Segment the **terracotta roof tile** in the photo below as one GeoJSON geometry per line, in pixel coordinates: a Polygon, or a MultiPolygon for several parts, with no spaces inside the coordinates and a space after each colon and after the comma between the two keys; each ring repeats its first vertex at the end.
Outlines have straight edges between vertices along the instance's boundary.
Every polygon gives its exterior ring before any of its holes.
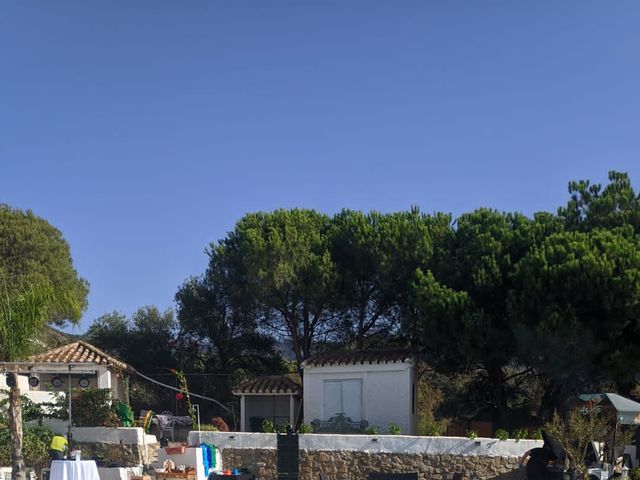
{"type": "Polygon", "coordinates": [[[132,367],[121,361],[111,356],[94,346],[82,341],[77,341],[33,356],[28,359],[32,362],[47,363],[86,363],[109,366],[131,371],[132,367]]]}
{"type": "Polygon", "coordinates": [[[375,350],[353,351],[335,351],[317,355],[309,358],[302,363],[302,366],[312,366],[362,364],[373,364],[392,363],[416,360],[417,354],[409,350],[396,349],[394,350],[375,350]]]}
{"type": "Polygon", "coordinates": [[[262,376],[252,380],[246,381],[238,385],[233,390],[234,395],[252,394],[286,394],[299,395],[301,392],[301,386],[288,378],[280,375],[274,375],[272,376],[262,376]]]}

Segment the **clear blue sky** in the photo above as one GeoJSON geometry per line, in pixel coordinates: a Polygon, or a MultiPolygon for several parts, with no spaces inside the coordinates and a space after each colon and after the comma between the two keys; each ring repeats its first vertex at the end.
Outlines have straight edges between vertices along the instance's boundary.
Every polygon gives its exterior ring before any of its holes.
{"type": "Polygon", "coordinates": [[[391,211],[417,205],[427,212],[439,210],[458,214],[482,206],[527,213],[554,209],[567,200],[566,185],[571,178],[605,181],[608,169],[627,171],[640,189],[640,4],[637,0],[433,1],[387,0],[123,1],[5,0],[0,3],[0,202],[35,212],[60,228],[71,245],[76,268],[91,283],[90,304],[79,331],[100,315],[116,309],[128,314],[144,304],[171,307],[176,289],[186,277],[203,272],[207,262],[204,251],[208,243],[224,236],[245,212],[305,206],[330,213],[344,208],[391,211]]]}

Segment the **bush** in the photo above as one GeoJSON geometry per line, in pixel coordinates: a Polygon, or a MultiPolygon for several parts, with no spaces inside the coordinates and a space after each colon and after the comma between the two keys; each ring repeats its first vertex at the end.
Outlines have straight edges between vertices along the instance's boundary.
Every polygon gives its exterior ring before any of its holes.
{"type": "Polygon", "coordinates": [[[531,439],[538,440],[543,440],[542,429],[540,428],[536,428],[531,434],[531,439]]]}
{"type": "Polygon", "coordinates": [[[74,426],[83,427],[93,427],[98,426],[115,427],[120,426],[120,421],[111,404],[111,391],[108,389],[86,388],[73,391],[72,396],[73,403],[72,410],[72,421],[74,426]]]}
{"type": "Polygon", "coordinates": [[[364,431],[365,434],[372,435],[376,435],[380,434],[380,430],[381,430],[379,426],[368,426],[364,431]]]}
{"type": "Polygon", "coordinates": [[[210,424],[201,424],[200,427],[200,431],[219,431],[219,430],[216,425],[210,424]]]}
{"type": "Polygon", "coordinates": [[[270,420],[268,419],[264,419],[262,423],[262,429],[264,433],[275,433],[275,427],[274,423],[270,420]]]}
{"type": "Polygon", "coordinates": [[[629,471],[629,476],[630,480],[640,480],[640,468],[634,468],[630,470],[629,471]]]}
{"type": "Polygon", "coordinates": [[[276,424],[275,429],[276,433],[278,433],[282,434],[287,433],[287,429],[290,428],[292,429],[291,424],[281,423],[277,425],[276,424]]]}
{"type": "Polygon", "coordinates": [[[400,435],[401,433],[401,428],[398,424],[394,423],[389,423],[387,427],[387,430],[388,434],[393,435],[400,435]]]}
{"type": "Polygon", "coordinates": [[[478,436],[478,432],[474,430],[468,430],[467,433],[467,437],[471,439],[476,439],[478,436]]]}
{"type": "Polygon", "coordinates": [[[436,421],[430,421],[420,422],[418,425],[418,434],[424,436],[444,436],[447,430],[447,420],[443,420],[436,421]]]}
{"type": "Polygon", "coordinates": [[[528,430],[525,428],[518,428],[520,429],[515,429],[512,434],[512,438],[513,438],[517,441],[522,439],[526,439],[528,434],[528,430]]]}
{"type": "Polygon", "coordinates": [[[495,432],[495,438],[499,439],[501,441],[506,441],[509,437],[509,435],[507,431],[503,429],[497,429],[495,432]]]}
{"type": "Polygon", "coordinates": [[[298,431],[298,433],[302,434],[309,433],[313,433],[313,428],[312,426],[308,424],[302,423],[299,428],[298,431]]]}
{"type": "MultiPolygon", "coordinates": [[[[42,427],[34,427],[32,428],[26,428],[23,433],[23,454],[26,466],[34,468],[37,473],[46,466],[49,460],[49,447],[53,434],[49,429],[42,427]]],[[[0,428],[0,465],[11,465],[11,451],[9,430],[3,424],[0,428]]]]}

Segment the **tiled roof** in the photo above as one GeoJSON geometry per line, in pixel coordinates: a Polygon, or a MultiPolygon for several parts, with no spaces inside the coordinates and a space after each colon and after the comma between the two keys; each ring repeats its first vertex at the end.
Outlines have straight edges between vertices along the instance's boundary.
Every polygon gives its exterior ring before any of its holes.
{"type": "Polygon", "coordinates": [[[416,353],[409,350],[395,349],[397,350],[375,350],[353,351],[336,351],[317,355],[309,358],[302,363],[302,366],[311,366],[364,364],[377,364],[403,362],[413,360],[417,357],[416,353]]]}
{"type": "Polygon", "coordinates": [[[284,376],[278,375],[271,376],[262,376],[252,380],[246,381],[238,385],[233,390],[234,395],[252,394],[287,394],[298,395],[301,393],[301,389],[300,385],[284,376]]]}
{"type": "Polygon", "coordinates": [[[130,371],[133,370],[129,365],[115,358],[110,356],[96,347],[83,341],[77,341],[33,356],[28,359],[32,362],[45,363],[84,363],[102,365],[108,366],[130,371]]]}

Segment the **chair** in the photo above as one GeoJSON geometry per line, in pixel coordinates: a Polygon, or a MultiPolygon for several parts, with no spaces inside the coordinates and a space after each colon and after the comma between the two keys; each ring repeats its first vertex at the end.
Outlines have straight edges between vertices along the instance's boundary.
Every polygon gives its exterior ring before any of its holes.
{"type": "Polygon", "coordinates": [[[135,420],[135,426],[142,427],[144,432],[147,433],[150,427],[153,414],[153,410],[141,410],[140,417],[135,420]]]}
{"type": "Polygon", "coordinates": [[[163,437],[165,431],[171,433],[171,440],[174,441],[174,436],[175,420],[172,412],[168,411],[163,411],[160,415],[165,417],[165,421],[161,429],[163,437]]]}

